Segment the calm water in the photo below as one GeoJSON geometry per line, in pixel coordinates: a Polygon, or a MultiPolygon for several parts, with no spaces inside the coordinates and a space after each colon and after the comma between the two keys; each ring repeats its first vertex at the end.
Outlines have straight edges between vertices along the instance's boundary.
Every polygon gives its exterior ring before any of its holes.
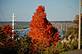
{"type": "Polygon", "coordinates": [[[25,29],[15,29],[16,33],[20,36],[26,36],[29,30],[29,28],[25,29]]]}

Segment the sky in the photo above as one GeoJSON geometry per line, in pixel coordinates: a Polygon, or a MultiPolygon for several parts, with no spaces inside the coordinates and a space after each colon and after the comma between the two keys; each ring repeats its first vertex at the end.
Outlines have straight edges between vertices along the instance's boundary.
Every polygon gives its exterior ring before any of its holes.
{"type": "Polygon", "coordinates": [[[43,5],[44,6],[46,10],[45,11],[47,15],[48,16],[46,16],[49,21],[70,21],[74,20],[75,15],[78,15],[79,13],[79,0],[0,0],[0,21],[11,21],[12,19],[12,15],[14,12],[15,16],[15,21],[30,21],[32,19],[32,15],[33,15],[36,9],[39,5],[43,5]]]}

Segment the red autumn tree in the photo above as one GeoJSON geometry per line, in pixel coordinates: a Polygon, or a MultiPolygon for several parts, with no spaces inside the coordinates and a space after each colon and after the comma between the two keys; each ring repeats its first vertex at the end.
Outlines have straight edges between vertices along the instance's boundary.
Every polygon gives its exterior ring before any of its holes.
{"type": "Polygon", "coordinates": [[[3,30],[4,34],[8,37],[12,36],[12,27],[9,25],[5,25],[4,27],[3,25],[3,30]]]}
{"type": "Polygon", "coordinates": [[[11,35],[15,33],[14,31],[12,34],[12,27],[9,25],[5,25],[1,27],[0,28],[0,43],[2,43],[1,47],[4,47],[2,48],[7,47],[15,47],[16,44],[15,39],[10,38],[13,36],[11,35]]]}
{"type": "Polygon", "coordinates": [[[55,44],[59,38],[58,33],[56,34],[57,31],[48,20],[47,20],[44,6],[40,6],[42,5],[38,6],[38,9],[37,7],[36,11],[32,17],[32,19],[30,23],[30,29],[29,33],[28,33],[32,40],[32,45],[37,45],[33,47],[39,47],[39,46],[43,47],[47,47],[50,46],[50,43],[53,42],[53,44],[55,40],[55,44]],[[54,37],[55,37],[55,38],[54,39],[54,37]]]}

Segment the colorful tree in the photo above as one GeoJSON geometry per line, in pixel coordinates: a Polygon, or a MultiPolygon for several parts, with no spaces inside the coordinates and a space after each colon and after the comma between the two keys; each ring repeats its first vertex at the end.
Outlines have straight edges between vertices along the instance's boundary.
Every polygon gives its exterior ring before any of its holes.
{"type": "Polygon", "coordinates": [[[15,47],[16,43],[15,45],[15,39],[12,39],[12,34],[15,34],[15,32],[12,32],[12,27],[9,25],[5,25],[1,27],[0,28],[0,43],[4,44],[3,45],[3,49],[5,47],[15,47]]]}
{"type": "Polygon", "coordinates": [[[55,45],[57,41],[58,43],[59,36],[57,35],[59,35],[57,31],[52,25],[46,18],[46,15],[44,6],[40,6],[42,5],[38,6],[38,9],[37,7],[36,11],[32,17],[32,19],[30,23],[30,30],[28,34],[30,38],[31,36],[32,42],[32,46],[36,48],[34,49],[41,47],[39,48],[44,48],[50,46],[50,42],[51,44],[53,41],[53,44],[55,40],[55,45]]]}
{"type": "Polygon", "coordinates": [[[5,25],[4,27],[3,25],[3,30],[4,34],[8,37],[12,36],[12,27],[9,25],[5,25]]]}

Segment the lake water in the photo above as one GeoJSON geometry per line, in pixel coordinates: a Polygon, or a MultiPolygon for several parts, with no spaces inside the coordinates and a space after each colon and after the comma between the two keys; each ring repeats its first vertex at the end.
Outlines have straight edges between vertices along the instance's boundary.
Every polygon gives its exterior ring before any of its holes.
{"type": "Polygon", "coordinates": [[[20,36],[26,36],[29,30],[29,28],[25,29],[15,29],[15,32],[20,36]]]}

